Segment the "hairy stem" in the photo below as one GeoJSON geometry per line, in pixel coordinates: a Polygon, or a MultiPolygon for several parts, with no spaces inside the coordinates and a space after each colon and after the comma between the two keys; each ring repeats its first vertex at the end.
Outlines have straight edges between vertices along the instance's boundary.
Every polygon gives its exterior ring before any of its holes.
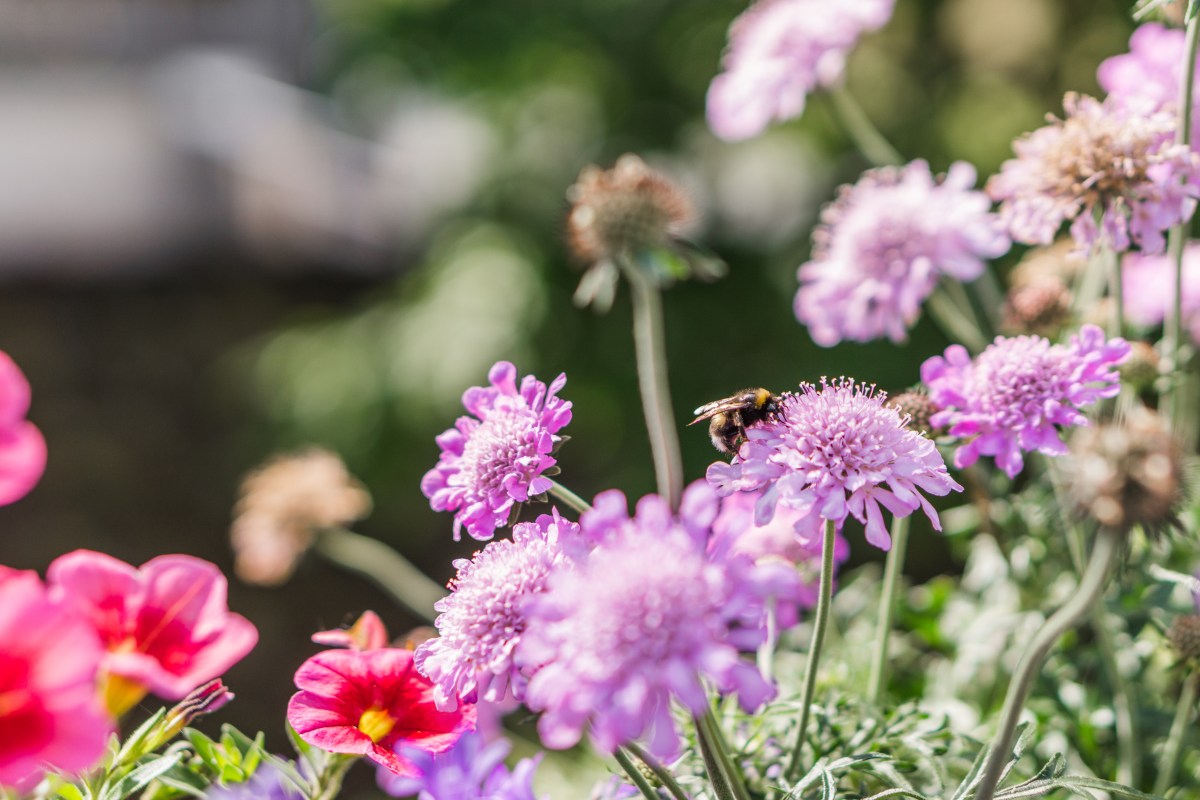
{"type": "Polygon", "coordinates": [[[623,750],[619,748],[612,753],[615,759],[636,787],[647,800],[661,800],[657,793],[637,767],[623,750]]]}
{"type": "Polygon", "coordinates": [[[419,617],[431,623],[435,620],[434,604],[447,594],[446,590],[391,547],[375,539],[341,528],[329,528],[319,531],[315,546],[317,552],[331,562],[347,570],[360,574],[392,596],[396,601],[419,617]]]}
{"type": "Polygon", "coordinates": [[[556,481],[551,480],[551,486],[549,493],[564,503],[579,514],[583,514],[591,510],[592,506],[582,498],[561,484],[556,481]]]}
{"type": "Polygon", "coordinates": [[[625,263],[624,272],[631,289],[633,309],[633,328],[639,384],[654,461],[659,494],[668,499],[673,510],[678,508],[682,490],[682,461],[676,425],[669,392],[661,294],[658,287],[637,265],[625,263]]]}
{"type": "Polygon", "coordinates": [[[729,754],[728,749],[711,713],[707,711],[694,718],[698,741],[707,772],[719,800],[749,800],[749,794],[729,754]]]}
{"type": "Polygon", "coordinates": [[[887,556],[879,606],[877,628],[867,693],[867,702],[871,705],[877,705],[885,692],[888,670],[889,645],[896,603],[896,596],[901,581],[908,542],[909,526],[909,517],[893,517],[891,529],[891,548],[887,556]]]}
{"type": "Polygon", "coordinates": [[[1188,736],[1194,710],[1200,690],[1200,675],[1190,675],[1185,681],[1155,782],[1153,793],[1162,797],[1172,787],[1185,741],[1188,736]]]}
{"type": "Polygon", "coordinates": [[[628,743],[623,747],[646,765],[655,775],[672,796],[678,800],[689,800],[688,796],[680,786],[671,772],[667,769],[655,758],[635,743],[628,743]]]}
{"type": "Polygon", "coordinates": [[[836,528],[833,520],[825,520],[818,600],[815,611],[812,636],[806,660],[799,720],[797,725],[795,741],[785,773],[786,782],[793,783],[799,777],[808,724],[814,695],[820,656],[824,641],[831,602],[836,528]]]}
{"type": "Polygon", "coordinates": [[[991,746],[985,771],[974,800],[993,800],[997,784],[1011,753],[1013,736],[1022,710],[1048,653],[1062,635],[1079,621],[1102,595],[1113,563],[1120,548],[1124,533],[1106,528],[1099,531],[1094,549],[1076,591],[1066,603],[1047,620],[1029,644],[1011,680],[1002,710],[998,731],[991,746]]]}

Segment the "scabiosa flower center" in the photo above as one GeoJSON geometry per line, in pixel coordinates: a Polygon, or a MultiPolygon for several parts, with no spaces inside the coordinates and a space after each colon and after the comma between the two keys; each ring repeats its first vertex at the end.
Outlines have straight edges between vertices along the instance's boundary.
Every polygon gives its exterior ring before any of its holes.
{"type": "Polygon", "coordinates": [[[498,408],[475,428],[463,451],[458,481],[465,486],[471,486],[480,495],[503,493],[510,465],[521,463],[522,459],[537,459],[537,416],[527,408],[498,408]]]}

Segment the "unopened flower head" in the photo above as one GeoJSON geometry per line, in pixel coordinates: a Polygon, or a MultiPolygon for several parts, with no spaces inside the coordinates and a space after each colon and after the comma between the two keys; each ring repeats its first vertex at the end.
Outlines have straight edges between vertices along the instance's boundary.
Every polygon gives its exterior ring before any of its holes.
{"type": "Polygon", "coordinates": [[[643,497],[631,518],[621,492],[603,492],[581,520],[584,534],[597,545],[583,562],[551,575],[549,590],[535,603],[517,659],[536,668],[526,693],[526,705],[543,712],[538,726],[543,743],[552,748],[572,747],[587,729],[598,748],[609,753],[625,742],[644,738],[652,752],[665,758],[677,752],[679,740],[672,713],[672,699],[698,715],[708,708],[707,684],[726,694],[736,692],[744,709],[754,709],[773,692],[754,666],[738,655],[762,642],[762,632],[741,622],[760,613],[758,587],[707,554],[706,543],[719,506],[716,495],[700,482],[686,490],[679,515],[673,515],[666,501],[656,496],[643,497]]]}
{"type": "Polygon", "coordinates": [[[276,586],[288,579],[319,529],[347,525],[367,515],[371,508],[371,498],[362,485],[350,475],[341,459],[331,451],[314,447],[300,452],[278,456],[244,477],[231,531],[231,540],[236,555],[235,568],[240,578],[250,583],[276,586]]]}
{"type": "Polygon", "coordinates": [[[901,393],[890,398],[889,404],[898,410],[909,428],[926,435],[932,434],[935,429],[931,419],[938,409],[926,391],[919,389],[913,389],[901,393]]]}
{"type": "Polygon", "coordinates": [[[1069,92],[1064,99],[1065,116],[1013,142],[1017,158],[1007,161],[987,185],[991,196],[1001,202],[1000,216],[1014,240],[1031,244],[1050,244],[1064,222],[1071,221],[1070,232],[1080,250],[1088,250],[1099,240],[1121,253],[1135,244],[1147,253],[1162,252],[1167,229],[1191,217],[1200,188],[1200,157],[1184,146],[1175,144],[1175,116],[1166,110],[1148,114],[1069,92]]]}
{"type": "Polygon", "coordinates": [[[583,544],[578,525],[561,518],[555,509],[553,515],[542,515],[533,523],[519,523],[513,527],[512,538],[492,542],[470,559],[456,560],[457,576],[451,580],[452,593],[436,603],[438,636],[419,645],[414,656],[417,668],[435,683],[435,699],[441,708],[455,708],[460,698],[468,702],[500,702],[510,695],[523,700],[527,677],[513,664],[513,655],[527,627],[526,611],[531,600],[546,590],[551,573],[565,561],[582,552],[583,544]]]}
{"type": "Polygon", "coordinates": [[[1152,534],[1178,524],[1177,511],[1183,498],[1184,476],[1181,449],[1158,414],[1139,406],[1127,415],[1120,424],[1108,423],[1077,431],[1071,439],[1069,492],[1077,510],[1107,528],[1126,530],[1139,525],[1152,534]]]}
{"type": "MultiPolygon", "coordinates": [[[[1175,261],[1168,256],[1131,253],[1124,257],[1122,273],[1126,316],[1132,323],[1149,328],[1158,326],[1173,313],[1175,290],[1175,261]]],[[[1193,341],[1200,346],[1200,244],[1190,243],[1185,246],[1183,258],[1182,293],[1181,307],[1184,326],[1193,341]]]]}
{"type": "Polygon", "coordinates": [[[1168,640],[1182,661],[1187,662],[1193,666],[1200,665],[1200,615],[1179,615],[1173,621],[1167,633],[1168,640]]]}
{"type": "Polygon", "coordinates": [[[1070,318],[1071,291],[1061,279],[1049,275],[1013,286],[1008,292],[1004,309],[1003,326],[1009,332],[1019,334],[1024,333],[1052,337],[1060,331],[1070,318]]]}
{"type": "Polygon", "coordinates": [[[625,154],[607,171],[591,165],[584,169],[568,192],[571,207],[567,220],[569,245],[581,262],[588,264],[631,256],[644,249],[663,245],[684,232],[694,219],[694,210],[687,194],[663,174],[650,168],[637,155],[625,154]]]}
{"type": "Polygon", "coordinates": [[[809,92],[840,83],[848,56],[864,33],[880,28],[890,19],[895,0],[759,0],[733,22],[729,31],[729,45],[722,62],[723,71],[713,80],[707,95],[707,119],[714,134],[728,140],[746,139],[762,132],[772,121],[796,118],[802,114],[809,92]]]}
{"type": "Polygon", "coordinates": [[[951,345],[942,356],[931,357],[922,365],[921,376],[940,411],[933,416],[933,424],[947,427],[949,434],[966,440],[956,451],[955,462],[958,467],[970,466],[981,456],[992,456],[1009,477],[1014,477],[1024,468],[1023,453],[1036,451],[1059,457],[1067,452],[1057,428],[1089,424],[1080,409],[1119,392],[1119,375],[1116,368],[1127,356],[1131,347],[1122,339],[1107,340],[1101,328],[1087,324],[1066,344],[1053,344],[1040,336],[998,337],[973,361],[963,346],[951,345]]]}
{"type": "Polygon", "coordinates": [[[964,162],[955,162],[945,176],[934,177],[925,161],[917,160],[902,168],[884,168],[867,171],[854,186],[843,186],[836,201],[822,210],[821,225],[814,231],[812,259],[799,268],[800,287],[795,299],[795,314],[818,344],[829,347],[845,340],[865,342],[885,336],[896,342],[904,342],[924,303],[942,277],[971,282],[985,271],[985,260],[1004,254],[1011,245],[990,209],[992,203],[984,193],[973,190],[976,170],[964,162]]]}
{"type": "Polygon", "coordinates": [[[1071,236],[1061,236],[1050,245],[1030,247],[1008,275],[1010,285],[1015,288],[1047,279],[1055,279],[1067,286],[1073,285],[1087,267],[1088,262],[1085,254],[1079,253],[1071,236]]]}
{"type": "MultiPolygon", "coordinates": [[[[1167,27],[1157,22],[1141,24],[1132,34],[1129,43],[1130,51],[1104,60],[1096,71],[1099,84],[1108,94],[1107,100],[1137,113],[1150,114],[1161,111],[1173,111],[1179,101],[1186,47],[1184,30],[1167,27]]],[[[1196,85],[1193,97],[1193,131],[1200,118],[1200,85],[1196,85]]]]}
{"type": "Polygon", "coordinates": [[[708,467],[708,480],[723,496],[735,491],[766,490],[756,505],[756,523],[764,524],[772,519],[778,505],[802,513],[795,529],[802,534],[816,516],[835,523],[839,529],[851,514],[865,525],[867,542],[882,549],[890,549],[890,539],[880,506],[902,517],[922,508],[936,529],[941,530],[938,515],[921,492],[940,496],[963,489],[950,476],[932,440],[906,426],[899,410],[886,402],[886,394],[846,378],[830,383],[823,380],[820,387],[802,383],[799,392],[784,395],[776,419],[747,431],[748,439],[731,464],[717,462],[708,467]]]}
{"type": "Polygon", "coordinates": [[[563,438],[557,434],[571,419],[571,403],[556,396],[567,381],[562,373],[547,386],[530,374],[523,378],[518,388],[516,368],[509,362],[497,362],[488,373],[490,386],[469,388],[463,395],[463,405],[472,416],[460,417],[453,427],[436,438],[442,454],[436,467],[423,476],[421,487],[434,510],[455,512],[454,537],[458,540],[464,527],[473,538],[491,540],[496,528],[506,525],[515,505],[547,492],[553,483],[543,474],[558,462],[552,455],[563,438]]]}

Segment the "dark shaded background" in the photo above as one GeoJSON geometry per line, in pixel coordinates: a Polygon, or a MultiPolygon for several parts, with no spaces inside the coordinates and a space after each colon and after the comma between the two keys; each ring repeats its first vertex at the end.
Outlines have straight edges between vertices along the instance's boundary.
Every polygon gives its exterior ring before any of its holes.
{"type": "MultiPolygon", "coordinates": [[[[573,309],[570,298],[578,277],[561,246],[565,190],[582,166],[636,151],[686,184],[705,213],[702,240],[731,263],[731,275],[718,285],[679,285],[665,298],[676,413],[749,384],[778,387],[845,373],[895,391],[916,381],[918,364],[946,344],[924,321],[908,343],[817,349],[790,313],[795,278],[818,207],[865,166],[840,131],[827,98],[814,96],[803,119],[736,146],[716,141],[703,126],[704,93],[741,3],[709,0],[345,0],[317,5],[291,0],[0,0],[0,345],[24,368],[35,390],[32,418],[46,433],[51,459],[44,481],[25,501],[0,510],[0,563],[41,570],[60,553],[86,546],[137,563],[168,551],[196,554],[229,569],[228,514],[240,475],[276,450],[317,442],[339,451],[375,497],[376,511],[357,529],[391,543],[441,581],[473,546],[450,541],[450,519],[430,512],[417,483],[438,457],[433,437],[458,416],[460,394],[501,357],[546,379],[565,370],[575,411],[561,479],[584,497],[615,486],[636,497],[654,488],[639,407],[626,302],[604,317],[573,309]]],[[[1059,109],[1063,90],[1094,92],[1098,60],[1126,49],[1129,3],[1088,0],[899,0],[894,20],[864,41],[849,65],[849,88],[900,150],[943,171],[953,159],[970,159],[985,177],[1008,155],[1011,139],[1059,109]]],[[[289,584],[275,591],[232,584],[230,604],[260,628],[260,646],[226,677],[240,698],[220,716],[246,729],[265,729],[278,749],[293,669],[314,649],[307,636],[375,607],[396,633],[416,624],[369,586],[310,558],[289,584]]],[[[919,578],[957,569],[944,542],[924,527],[916,535],[908,569],[919,578]]],[[[688,429],[683,436],[688,477],[699,478],[714,455],[702,430],[688,429]]]]}

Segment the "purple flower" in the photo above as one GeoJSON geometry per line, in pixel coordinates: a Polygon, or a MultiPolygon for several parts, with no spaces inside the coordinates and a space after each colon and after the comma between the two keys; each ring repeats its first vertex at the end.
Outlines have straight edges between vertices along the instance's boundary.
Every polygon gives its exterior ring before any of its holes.
{"type": "Polygon", "coordinates": [[[513,505],[548,491],[552,482],[542,474],[557,463],[551,455],[562,438],[556,434],[571,420],[571,403],[556,396],[567,381],[562,373],[547,386],[530,375],[523,378],[518,392],[515,367],[509,362],[497,362],[488,373],[490,387],[472,387],[463,394],[463,405],[474,417],[464,416],[436,439],[442,450],[438,465],[423,476],[421,488],[435,510],[455,511],[454,539],[460,539],[462,526],[475,539],[489,540],[496,529],[507,524],[513,505]]]}
{"type": "Polygon", "coordinates": [[[845,339],[863,342],[886,336],[901,343],[942,275],[961,281],[972,281],[985,270],[984,259],[1003,255],[1011,246],[996,217],[990,213],[991,201],[983,192],[973,191],[976,175],[972,165],[956,161],[944,177],[934,178],[926,161],[917,160],[903,167],[868,170],[854,186],[842,186],[837,200],[822,211],[822,223],[815,231],[812,259],[800,267],[798,274],[801,285],[794,301],[797,320],[809,326],[810,335],[819,345],[832,346],[845,339]]]}
{"type": "Polygon", "coordinates": [[[502,739],[488,743],[476,732],[463,736],[453,748],[437,755],[415,748],[406,748],[402,756],[416,765],[421,774],[416,778],[403,778],[383,768],[378,769],[377,777],[380,787],[389,794],[398,797],[418,796],[418,800],[534,800],[532,781],[541,756],[520,760],[510,773],[503,761],[511,749],[510,743],[502,739]]]}
{"type": "Polygon", "coordinates": [[[1102,329],[1086,324],[1066,345],[1053,343],[1039,336],[998,337],[973,362],[962,345],[951,345],[942,356],[931,357],[922,365],[921,375],[936,406],[942,409],[931,418],[934,425],[948,427],[950,435],[969,438],[956,452],[955,465],[966,468],[983,456],[992,456],[1009,477],[1015,477],[1023,468],[1022,452],[1036,451],[1055,456],[1068,452],[1056,426],[1084,426],[1089,422],[1078,409],[1119,393],[1119,376],[1115,367],[1127,357],[1131,346],[1123,339],[1106,340],[1102,329]]]}
{"type": "Polygon", "coordinates": [[[756,503],[755,520],[761,526],[773,520],[778,505],[800,515],[793,527],[803,536],[809,536],[821,518],[835,523],[840,530],[850,514],[864,524],[867,542],[884,550],[890,549],[890,538],[879,505],[901,517],[922,508],[936,529],[940,530],[939,516],[920,491],[940,496],[963,489],[950,476],[932,440],[905,426],[905,420],[895,407],[885,404],[886,394],[845,378],[830,384],[822,380],[821,388],[802,383],[799,392],[783,394],[777,418],[747,430],[747,439],[732,463],[717,462],[709,466],[706,478],[721,494],[766,489],[756,503]]]}
{"type": "MultiPolygon", "coordinates": [[[[1097,73],[1098,84],[1108,93],[1108,100],[1138,113],[1149,114],[1164,110],[1173,111],[1179,99],[1185,51],[1185,34],[1183,30],[1168,28],[1159,23],[1150,22],[1139,26],[1130,37],[1130,52],[1108,58],[1100,64],[1097,73]]],[[[1193,130],[1200,119],[1200,83],[1193,92],[1193,130]]]]}
{"type": "Polygon", "coordinates": [[[714,79],[708,91],[707,108],[708,123],[715,134],[727,140],[745,139],[761,133],[772,120],[784,120],[801,116],[808,92],[840,82],[847,57],[863,33],[882,27],[891,16],[895,0],[759,0],[733,22],[729,31],[729,45],[723,59],[723,72],[714,79]]]}
{"type": "Polygon", "coordinates": [[[555,508],[552,515],[541,515],[535,523],[520,523],[513,527],[512,539],[491,542],[471,559],[456,560],[457,576],[451,581],[452,593],[434,605],[440,613],[435,623],[440,635],[421,644],[415,652],[415,667],[435,684],[434,697],[440,709],[455,709],[460,698],[467,702],[500,702],[508,695],[523,700],[527,677],[513,665],[513,654],[526,628],[526,608],[531,598],[545,591],[551,571],[584,547],[578,524],[560,518],[555,508]]]}
{"type": "Polygon", "coordinates": [[[241,783],[210,787],[204,795],[209,800],[303,800],[306,795],[301,789],[293,785],[290,780],[284,777],[283,773],[266,761],[260,765],[249,779],[241,783]]]}
{"type": "MultiPolygon", "coordinates": [[[[1175,263],[1169,256],[1131,253],[1124,257],[1122,273],[1126,316],[1131,322],[1146,327],[1153,327],[1163,323],[1174,303],[1175,287],[1175,263]]],[[[1182,308],[1184,321],[1194,343],[1200,344],[1200,244],[1192,243],[1185,247],[1183,261],[1182,308]]]]}
{"type": "Polygon", "coordinates": [[[618,491],[603,492],[581,520],[583,531],[597,546],[573,568],[552,573],[548,592],[535,602],[517,660],[536,668],[526,693],[526,705],[543,713],[538,727],[544,745],[557,749],[573,746],[587,728],[598,749],[609,753],[625,742],[645,738],[652,753],[667,758],[678,752],[679,739],[671,711],[673,698],[695,714],[708,709],[706,683],[725,693],[737,692],[742,706],[749,712],[774,692],[752,664],[740,658],[739,651],[754,649],[763,639],[761,588],[745,570],[748,559],[711,559],[705,549],[719,505],[713,490],[697,481],[685,491],[679,516],[674,516],[665,500],[652,494],[639,500],[634,517],[629,517],[624,496],[618,491]]]}
{"type": "Polygon", "coordinates": [[[1000,173],[991,178],[986,189],[999,202],[1001,219],[1015,240],[1030,244],[1049,244],[1065,221],[1072,221],[1070,232],[1080,250],[1088,250],[1098,239],[1120,252],[1135,244],[1148,253],[1161,252],[1165,244],[1164,231],[1191,216],[1200,187],[1200,156],[1175,142],[1175,116],[1168,111],[1149,113],[1110,100],[1103,103],[1091,97],[1069,93],[1064,98],[1065,117],[1018,139],[1013,145],[1017,158],[1004,162],[1000,173]]]}

